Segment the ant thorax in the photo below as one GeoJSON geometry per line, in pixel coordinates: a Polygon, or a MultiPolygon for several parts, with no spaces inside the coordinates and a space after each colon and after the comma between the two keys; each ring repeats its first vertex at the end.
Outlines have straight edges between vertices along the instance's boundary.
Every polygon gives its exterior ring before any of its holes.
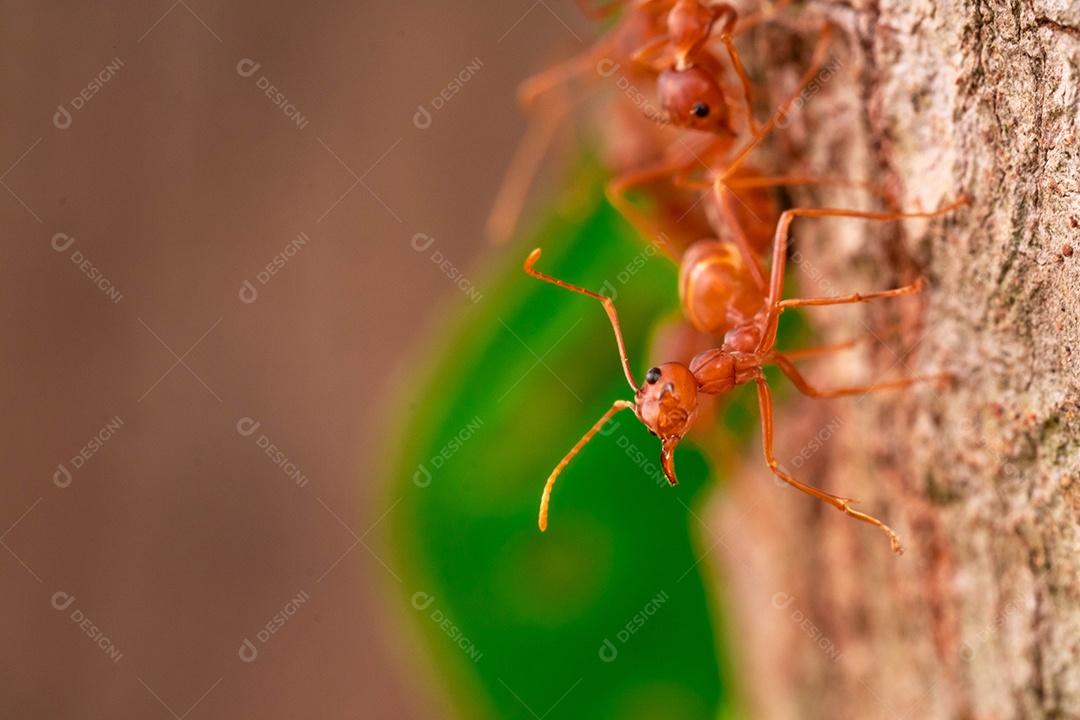
{"type": "Polygon", "coordinates": [[[699,354],[692,359],[689,368],[693,374],[698,385],[699,391],[707,394],[718,395],[726,392],[737,386],[754,380],[758,373],[761,363],[759,355],[752,352],[729,351],[721,349],[711,349],[699,354]]]}

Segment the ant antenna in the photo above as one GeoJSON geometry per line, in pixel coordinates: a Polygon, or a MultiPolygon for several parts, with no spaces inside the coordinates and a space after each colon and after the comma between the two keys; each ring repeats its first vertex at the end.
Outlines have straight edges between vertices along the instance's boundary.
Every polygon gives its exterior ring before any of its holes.
{"type": "MultiPolygon", "coordinates": [[[[595,298],[601,301],[608,315],[616,337],[623,369],[631,388],[636,392],[639,389],[631,371],[624,340],[615,307],[611,299],[602,295],[562,281],[535,270],[534,266],[541,254],[541,248],[536,248],[530,254],[524,264],[525,271],[535,277],[563,288],[595,298]]],[[[546,530],[548,509],[552,488],[560,472],[588,441],[620,410],[636,407],[633,401],[618,400],[612,406],[586,433],[555,468],[548,478],[542,495],[539,516],[539,526],[541,531],[546,530]]]]}
{"type": "Polygon", "coordinates": [[[533,266],[541,254],[541,248],[536,248],[530,254],[524,263],[524,270],[530,275],[563,288],[595,298],[602,302],[611,322],[616,337],[623,369],[631,388],[636,392],[639,387],[634,378],[630,369],[628,357],[616,310],[611,299],[605,296],[565,282],[552,277],[535,270],[533,266]]]}
{"type": "MultiPolygon", "coordinates": [[[[590,429],[569,452],[552,472],[547,481],[541,499],[539,515],[539,527],[541,531],[545,531],[547,526],[547,518],[550,495],[554,484],[560,472],[588,441],[620,410],[635,407],[634,403],[630,401],[618,400],[613,405],[590,429]]],[[[538,250],[533,254],[538,254],[538,250]]]]}

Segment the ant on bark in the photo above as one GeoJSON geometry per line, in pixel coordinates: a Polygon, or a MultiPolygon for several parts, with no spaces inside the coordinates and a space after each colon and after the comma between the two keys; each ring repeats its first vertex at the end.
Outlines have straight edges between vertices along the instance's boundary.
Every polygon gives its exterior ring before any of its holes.
{"type": "Polygon", "coordinates": [[[844,209],[794,208],[781,213],[773,239],[771,272],[767,288],[759,285],[740,254],[730,244],[710,239],[694,243],[683,256],[680,265],[680,299],[688,320],[700,330],[724,337],[722,346],[698,354],[688,363],[668,362],[649,369],[640,386],[633,376],[614,303],[610,298],[544,274],[534,268],[542,250],[534,249],[523,265],[526,272],[536,278],[601,301],[613,327],[625,376],[635,394],[634,400],[617,400],[558,464],[547,480],[540,503],[539,528],[545,531],[551,491],[559,474],[579,451],[619,410],[632,408],[640,421],[661,441],[661,465],[670,485],[678,484],[674,467],[674,448],[692,426],[698,412],[698,395],[722,395],[738,385],[753,382],[757,385],[765,459],[771,471],[784,482],[831,505],[854,518],[881,528],[889,537],[893,551],[903,553],[898,535],[880,520],[852,509],[853,499],[836,496],[799,481],[779,467],[773,451],[773,399],[762,368],[774,363],[802,393],[813,397],[828,398],[905,387],[917,382],[948,379],[947,374],[835,389],[820,389],[807,382],[792,361],[798,357],[838,350],[837,346],[784,354],[775,349],[779,316],[788,308],[856,303],[917,292],[923,287],[921,279],[912,284],[890,290],[826,298],[782,298],[790,226],[795,217],[849,217],[883,221],[941,216],[971,202],[965,195],[935,212],[875,213],[844,209]]]}
{"type": "MultiPolygon", "coordinates": [[[[710,40],[717,38],[725,45],[729,65],[740,81],[748,131],[757,132],[752,110],[752,86],[732,39],[771,16],[792,0],[778,0],[762,10],[739,19],[736,9],[730,3],[710,3],[705,0],[617,0],[599,7],[578,0],[585,14],[601,21],[622,12],[610,31],[587,52],[529,78],[519,87],[519,104],[530,112],[540,98],[564,87],[570,80],[592,71],[606,77],[621,67],[634,85],[653,86],[661,111],[652,116],[642,111],[639,134],[657,133],[667,124],[679,129],[701,131],[713,136],[700,152],[683,153],[673,169],[684,168],[687,173],[699,164],[699,157],[715,157],[717,141],[721,150],[727,150],[737,134],[731,123],[731,97],[737,92],[719,81],[724,74],[724,64],[710,46],[710,40]]],[[[488,220],[487,233],[494,242],[504,242],[511,233],[523,205],[530,181],[537,171],[558,125],[569,110],[567,99],[556,94],[556,100],[534,115],[504,180],[488,220]]],[[[630,187],[660,177],[651,165],[640,179],[637,171],[628,172],[626,186],[620,186],[621,177],[613,181],[609,195],[622,194],[630,187]]],[[[627,201],[617,205],[629,219],[643,228],[627,201]]],[[[643,143],[654,148],[660,142],[659,136],[643,143]]],[[[666,170],[670,160],[660,164],[666,170]]]]}

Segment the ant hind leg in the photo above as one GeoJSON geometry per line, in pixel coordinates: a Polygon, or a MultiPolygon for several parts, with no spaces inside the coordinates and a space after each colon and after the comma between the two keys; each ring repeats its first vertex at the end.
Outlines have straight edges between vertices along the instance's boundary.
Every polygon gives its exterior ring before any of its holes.
{"type": "Polygon", "coordinates": [[[855,500],[836,496],[801,482],[780,468],[773,451],[773,419],[771,394],[764,376],[760,371],[756,379],[763,430],[763,447],[766,460],[772,472],[779,478],[790,485],[829,504],[856,519],[879,528],[888,535],[893,551],[900,555],[904,552],[898,536],[893,530],[879,520],[869,515],[854,510],[850,506],[855,500]]]}

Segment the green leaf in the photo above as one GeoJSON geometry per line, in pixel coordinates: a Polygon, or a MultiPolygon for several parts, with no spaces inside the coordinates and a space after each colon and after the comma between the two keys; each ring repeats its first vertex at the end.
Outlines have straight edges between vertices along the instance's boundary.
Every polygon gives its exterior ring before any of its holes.
{"type": "Polygon", "coordinates": [[[707,548],[694,546],[703,531],[690,511],[709,474],[706,462],[690,443],[681,444],[677,456],[681,485],[669,488],[659,468],[659,444],[628,410],[619,414],[613,432],[595,437],[568,466],[554,489],[547,533],[537,529],[538,505],[545,479],[561,458],[616,399],[634,396],[621,372],[614,336],[601,305],[593,299],[535,280],[520,267],[532,246],[544,248],[538,270],[595,290],[612,283],[635,375],[644,375],[649,334],[659,320],[677,312],[676,267],[661,254],[652,252],[604,201],[597,174],[585,171],[573,191],[527,246],[510,254],[511,262],[483,285],[492,290],[465,311],[409,378],[427,378],[400,395],[409,399],[391,462],[395,562],[402,572],[402,601],[463,717],[628,718],[716,718],[730,701],[710,603],[715,590],[704,583],[709,561],[698,563],[707,548]]]}

